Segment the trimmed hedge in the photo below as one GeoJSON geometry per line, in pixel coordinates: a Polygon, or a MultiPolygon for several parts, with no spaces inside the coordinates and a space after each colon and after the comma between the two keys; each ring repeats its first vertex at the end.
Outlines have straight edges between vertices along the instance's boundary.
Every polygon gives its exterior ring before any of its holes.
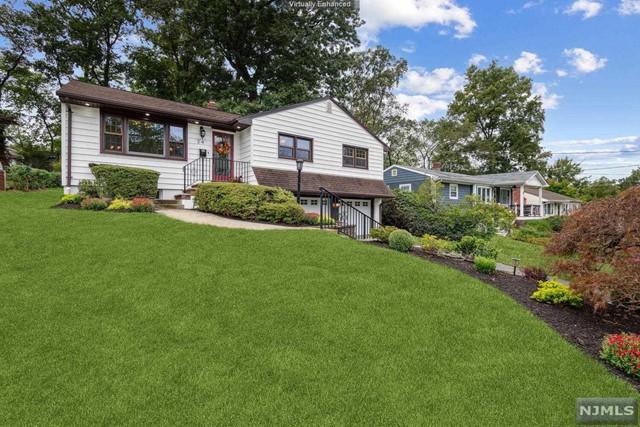
{"type": "Polygon", "coordinates": [[[390,233],[389,238],[389,245],[391,248],[401,252],[411,252],[415,243],[413,236],[405,230],[395,230],[390,233]]]}
{"type": "Polygon", "coordinates": [[[102,197],[131,199],[143,197],[146,198],[155,198],[157,194],[158,188],[159,173],[152,170],[114,165],[107,165],[89,164],[90,168],[96,179],[96,186],[104,191],[102,197]]]}
{"type": "Polygon", "coordinates": [[[260,220],[270,222],[279,222],[293,224],[304,222],[304,210],[297,202],[295,197],[291,192],[279,188],[239,183],[213,182],[199,185],[196,191],[195,202],[199,210],[207,212],[249,220],[260,220]]]}
{"type": "Polygon", "coordinates": [[[8,168],[6,177],[7,181],[6,185],[8,189],[13,189],[23,191],[61,187],[61,175],[57,172],[51,172],[41,169],[32,168],[25,165],[17,165],[8,168]]]}

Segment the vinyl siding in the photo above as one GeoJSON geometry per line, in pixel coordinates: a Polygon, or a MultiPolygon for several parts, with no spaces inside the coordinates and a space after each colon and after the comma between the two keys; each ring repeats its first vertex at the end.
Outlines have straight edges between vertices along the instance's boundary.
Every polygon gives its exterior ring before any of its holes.
{"type": "Polygon", "coordinates": [[[296,161],[278,158],[278,133],[285,133],[313,139],[313,147],[312,162],[306,162],[303,171],[316,173],[382,180],[384,154],[383,145],[336,105],[332,105],[331,112],[327,112],[327,103],[332,101],[325,100],[255,118],[252,122],[252,165],[258,167],[296,171],[296,161]],[[342,144],[368,149],[368,169],[359,169],[342,166],[342,144]]]}
{"type": "Polygon", "coordinates": [[[465,199],[465,197],[471,195],[473,190],[473,186],[466,184],[458,184],[458,199],[449,199],[449,191],[450,183],[443,183],[444,185],[442,192],[443,192],[443,202],[456,205],[462,203],[465,199]]]}
{"type": "MultiPolygon", "coordinates": [[[[427,177],[425,175],[412,171],[400,168],[394,168],[398,171],[396,176],[391,176],[392,167],[384,172],[384,181],[391,189],[395,189],[399,188],[400,184],[411,184],[414,192],[418,189],[420,185],[424,182],[427,177]]],[[[458,184],[458,199],[449,199],[449,185],[451,184],[445,182],[442,191],[443,203],[458,204],[464,201],[464,197],[472,194],[473,186],[465,184],[458,184]]]]}
{"type": "MultiPolygon", "coordinates": [[[[200,139],[200,125],[189,124],[187,130],[188,145],[187,149],[188,157],[186,161],[172,160],[165,159],[104,153],[100,153],[100,112],[99,108],[72,105],[72,122],[71,183],[72,191],[76,189],[80,180],[85,179],[95,179],[89,167],[89,163],[109,164],[136,167],[154,170],[160,172],[159,183],[159,189],[168,193],[174,193],[181,192],[183,188],[183,166],[199,157],[199,149],[206,149],[209,158],[212,154],[213,147],[212,140],[212,127],[204,126],[206,134],[204,139],[200,139]]],[[[66,164],[68,157],[67,148],[67,128],[66,124],[68,119],[65,104],[63,104],[62,137],[62,152],[63,182],[66,186],[66,164]]],[[[239,137],[234,133],[234,152],[241,152],[239,137]]]]}

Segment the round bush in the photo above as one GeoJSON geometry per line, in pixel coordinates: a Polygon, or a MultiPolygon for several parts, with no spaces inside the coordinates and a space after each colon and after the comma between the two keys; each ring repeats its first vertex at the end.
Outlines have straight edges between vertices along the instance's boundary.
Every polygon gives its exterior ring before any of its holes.
{"type": "Polygon", "coordinates": [[[412,235],[408,232],[404,230],[394,230],[389,236],[389,243],[390,247],[401,252],[410,252],[414,245],[414,240],[412,235]]]}
{"type": "Polygon", "coordinates": [[[476,270],[481,273],[488,274],[494,274],[496,270],[496,261],[492,259],[479,256],[474,257],[474,266],[476,270]]]}

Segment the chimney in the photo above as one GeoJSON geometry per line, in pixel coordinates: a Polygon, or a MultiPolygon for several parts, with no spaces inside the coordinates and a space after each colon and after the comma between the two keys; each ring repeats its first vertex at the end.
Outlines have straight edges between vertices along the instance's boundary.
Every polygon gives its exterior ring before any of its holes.
{"type": "Polygon", "coordinates": [[[431,167],[432,170],[440,170],[442,166],[443,165],[439,162],[434,162],[431,167]]]}
{"type": "Polygon", "coordinates": [[[219,109],[218,108],[217,104],[215,100],[210,100],[207,105],[207,108],[215,110],[219,109]]]}

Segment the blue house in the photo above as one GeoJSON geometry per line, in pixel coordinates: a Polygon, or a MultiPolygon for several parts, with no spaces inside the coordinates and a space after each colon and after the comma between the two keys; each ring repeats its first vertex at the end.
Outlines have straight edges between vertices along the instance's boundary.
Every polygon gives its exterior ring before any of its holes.
{"type": "Polygon", "coordinates": [[[485,202],[494,202],[505,206],[514,211],[519,220],[538,219],[545,216],[543,189],[549,185],[539,171],[533,171],[480,175],[470,175],[441,171],[437,162],[432,169],[421,168],[398,165],[392,165],[384,170],[384,182],[392,189],[399,189],[409,191],[415,191],[427,178],[435,180],[443,184],[442,195],[442,202],[456,204],[463,202],[467,195],[476,195],[485,202]],[[533,196],[537,193],[537,197],[533,196]]]}

